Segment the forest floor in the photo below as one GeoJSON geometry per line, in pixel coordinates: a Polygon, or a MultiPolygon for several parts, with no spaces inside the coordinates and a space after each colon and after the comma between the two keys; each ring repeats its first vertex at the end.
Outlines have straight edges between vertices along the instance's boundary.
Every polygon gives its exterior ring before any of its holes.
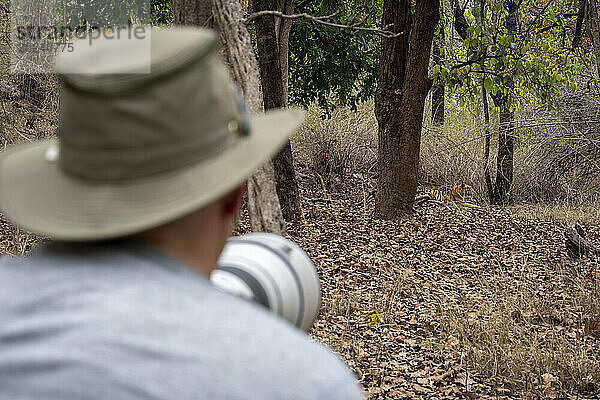
{"type": "MultiPolygon", "coordinates": [[[[367,201],[361,182],[347,183],[343,191],[326,195],[308,175],[300,174],[304,218],[299,223],[288,223],[288,236],[302,246],[316,263],[321,279],[323,297],[321,313],[311,334],[337,351],[357,374],[370,399],[451,399],[560,398],[575,399],[600,398],[600,267],[597,258],[571,259],[566,250],[562,223],[540,220],[535,212],[527,214],[527,206],[516,209],[483,206],[477,210],[433,204],[418,208],[413,218],[399,221],[381,221],[373,218],[373,200],[367,201]]],[[[3,222],[1,228],[0,253],[25,254],[35,242],[35,238],[3,222]]],[[[600,224],[595,219],[581,224],[591,240],[600,243],[600,224]]],[[[242,217],[242,229],[247,221],[242,217]]]]}
{"type": "MultiPolygon", "coordinates": [[[[353,182],[345,192],[325,195],[317,186],[303,185],[304,221],[288,225],[288,236],[299,243],[315,261],[321,277],[323,296],[321,314],[311,334],[342,354],[359,377],[370,399],[539,398],[600,398],[600,266],[596,258],[571,259],[566,251],[563,224],[522,216],[527,207],[516,209],[483,206],[477,210],[432,204],[418,209],[414,218],[400,221],[381,221],[373,218],[373,201],[366,201],[360,182],[353,182]]],[[[596,221],[581,224],[591,240],[600,243],[600,225],[596,221]]]]}

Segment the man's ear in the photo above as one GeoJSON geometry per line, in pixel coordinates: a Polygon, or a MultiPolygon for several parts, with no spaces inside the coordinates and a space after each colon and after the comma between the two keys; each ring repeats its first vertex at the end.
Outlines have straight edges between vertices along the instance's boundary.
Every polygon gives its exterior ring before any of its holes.
{"type": "Polygon", "coordinates": [[[236,215],[240,207],[246,188],[246,184],[244,183],[232,192],[225,197],[224,202],[224,210],[226,214],[231,215],[236,215]]]}

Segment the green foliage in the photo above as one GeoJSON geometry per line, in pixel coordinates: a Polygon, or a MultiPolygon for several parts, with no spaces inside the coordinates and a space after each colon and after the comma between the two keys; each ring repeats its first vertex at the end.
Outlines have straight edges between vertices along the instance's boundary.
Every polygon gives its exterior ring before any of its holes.
{"type": "MultiPolygon", "coordinates": [[[[290,33],[289,92],[291,104],[307,107],[315,101],[323,110],[326,116],[330,116],[332,110],[337,107],[346,105],[355,110],[358,103],[368,100],[374,95],[377,77],[380,43],[379,37],[372,33],[348,30],[320,25],[304,20],[296,20],[290,33]]],[[[377,28],[381,18],[382,0],[322,0],[308,3],[295,11],[317,16],[337,14],[326,21],[344,25],[349,25],[362,21],[359,26],[377,28]]],[[[172,0],[151,0],[151,20],[153,24],[170,24],[172,20],[172,0]]],[[[242,8],[248,12],[248,0],[241,0],[242,8]]],[[[248,27],[254,40],[252,24],[248,27]]]]}
{"type": "Polygon", "coordinates": [[[167,25],[172,23],[173,16],[172,11],[172,0],[152,0],[150,5],[151,9],[151,23],[154,25],[167,25]]]}
{"type": "Polygon", "coordinates": [[[468,25],[461,50],[432,68],[434,85],[445,85],[460,93],[460,104],[473,99],[480,93],[482,85],[490,94],[496,106],[496,111],[503,109],[514,111],[523,100],[540,101],[550,109],[556,108],[556,99],[564,94],[566,90],[576,91],[575,77],[581,69],[581,49],[570,49],[575,19],[571,16],[567,24],[565,15],[577,12],[577,2],[572,2],[553,0],[522,0],[513,15],[516,23],[516,33],[509,30],[511,14],[511,0],[483,0],[483,16],[480,7],[473,7],[466,11],[464,15],[468,25]]]}
{"type": "MultiPolygon", "coordinates": [[[[315,101],[323,109],[326,116],[330,116],[333,109],[341,105],[346,105],[355,111],[357,104],[371,98],[374,94],[376,86],[380,45],[380,38],[371,32],[354,31],[320,25],[304,20],[299,20],[294,23],[290,37],[290,84],[289,91],[291,103],[306,107],[315,101]]],[[[311,3],[296,11],[316,16],[330,15],[340,10],[336,15],[327,21],[348,26],[361,20],[364,27],[377,27],[381,17],[381,0],[353,1],[331,0],[324,0],[311,3]]]]}

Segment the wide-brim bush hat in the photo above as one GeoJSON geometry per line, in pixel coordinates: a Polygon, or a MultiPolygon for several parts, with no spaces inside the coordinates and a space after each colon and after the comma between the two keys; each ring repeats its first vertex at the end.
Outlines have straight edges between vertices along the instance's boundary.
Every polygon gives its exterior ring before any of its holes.
{"type": "Polygon", "coordinates": [[[235,189],[263,163],[277,152],[302,121],[304,113],[298,110],[279,110],[251,116],[245,110],[243,99],[230,80],[227,69],[218,56],[216,35],[210,30],[179,27],[159,30],[146,28],[149,42],[138,40],[113,40],[107,35],[91,41],[83,39],[76,41],[72,52],[64,51],[58,57],[56,67],[62,83],[57,138],[12,147],[0,154],[0,206],[2,213],[18,226],[35,233],[61,240],[76,241],[110,239],[134,234],[163,224],[198,210],[235,189]]]}

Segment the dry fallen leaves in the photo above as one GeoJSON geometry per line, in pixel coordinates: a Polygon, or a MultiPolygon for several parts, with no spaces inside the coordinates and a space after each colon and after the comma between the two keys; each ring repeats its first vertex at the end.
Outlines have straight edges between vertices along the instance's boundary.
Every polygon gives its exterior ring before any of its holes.
{"type": "MultiPolygon", "coordinates": [[[[418,209],[414,218],[397,221],[380,221],[372,218],[372,204],[365,213],[361,197],[353,192],[349,183],[348,191],[336,194],[335,202],[303,202],[305,220],[288,226],[289,236],[300,244],[317,262],[324,293],[320,324],[311,334],[339,352],[359,374],[370,399],[437,398],[498,398],[535,396],[535,386],[543,373],[548,373],[559,379],[551,388],[562,398],[592,398],[600,388],[600,342],[593,340],[583,341],[583,316],[595,308],[599,309],[600,291],[593,292],[590,287],[600,287],[600,272],[594,259],[571,260],[564,247],[561,227],[549,222],[519,217],[502,208],[448,211],[445,207],[433,206],[418,209]]],[[[301,185],[307,199],[319,197],[320,193],[305,183],[301,185]]],[[[584,226],[590,236],[600,240],[600,226],[584,226]]]]}

